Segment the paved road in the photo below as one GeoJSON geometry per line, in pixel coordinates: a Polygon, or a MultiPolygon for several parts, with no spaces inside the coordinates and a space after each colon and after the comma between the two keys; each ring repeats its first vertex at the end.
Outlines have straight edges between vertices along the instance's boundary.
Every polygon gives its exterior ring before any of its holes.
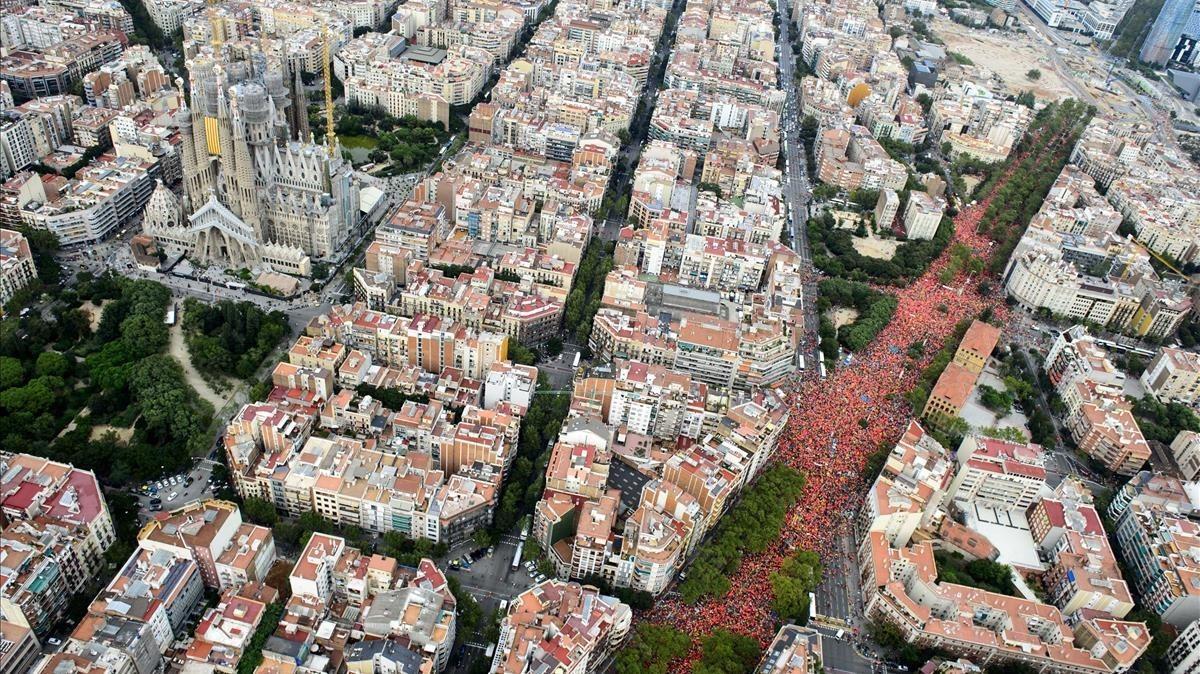
{"type": "Polygon", "coordinates": [[[864,657],[857,652],[849,634],[845,633],[841,639],[837,638],[837,630],[822,626],[816,626],[817,631],[822,634],[823,657],[822,662],[826,671],[831,672],[840,672],[850,674],[871,674],[880,668],[872,660],[864,657]]]}
{"type": "MultiPolygon", "coordinates": [[[[785,160],[785,198],[787,202],[788,224],[792,245],[806,269],[811,269],[812,261],[806,226],[808,219],[811,188],[808,177],[804,146],[800,136],[800,121],[795,73],[795,56],[792,49],[791,32],[793,28],[789,0],[779,0],[780,29],[776,55],[779,68],[779,82],[786,92],[786,96],[781,134],[785,160]]],[[[805,284],[802,301],[807,342],[812,348],[813,363],[820,357],[817,348],[818,317],[816,311],[816,282],[805,284]]]]}
{"type": "MultiPolygon", "coordinates": [[[[449,668],[448,672],[467,672],[475,658],[483,657],[489,643],[485,634],[492,616],[499,608],[502,601],[508,601],[535,584],[523,566],[513,571],[511,565],[518,539],[515,535],[506,535],[495,547],[495,553],[490,557],[484,557],[472,564],[470,569],[448,569],[448,563],[439,565],[451,576],[456,578],[465,590],[469,591],[479,604],[482,617],[476,633],[464,636],[465,646],[461,657],[449,668]]],[[[474,549],[473,543],[455,547],[450,558],[460,557],[474,549]]]]}

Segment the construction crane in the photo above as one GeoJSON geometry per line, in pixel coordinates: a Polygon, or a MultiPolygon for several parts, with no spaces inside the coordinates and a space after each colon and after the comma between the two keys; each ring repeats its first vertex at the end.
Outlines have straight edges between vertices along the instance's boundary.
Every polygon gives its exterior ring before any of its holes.
{"type": "Polygon", "coordinates": [[[327,151],[330,158],[334,158],[336,135],[334,129],[333,99],[331,85],[332,81],[331,66],[330,34],[327,23],[322,25],[323,36],[323,61],[322,65],[323,71],[326,126],[326,139],[327,151]]]}

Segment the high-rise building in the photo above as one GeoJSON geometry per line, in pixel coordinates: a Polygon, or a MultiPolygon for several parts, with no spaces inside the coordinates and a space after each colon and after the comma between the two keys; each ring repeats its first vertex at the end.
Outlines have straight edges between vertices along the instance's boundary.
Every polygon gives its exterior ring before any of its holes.
{"type": "Polygon", "coordinates": [[[1197,0],[1166,0],[1150,29],[1138,57],[1142,62],[1164,65],[1171,59],[1175,49],[1197,5],[1197,0]]]}

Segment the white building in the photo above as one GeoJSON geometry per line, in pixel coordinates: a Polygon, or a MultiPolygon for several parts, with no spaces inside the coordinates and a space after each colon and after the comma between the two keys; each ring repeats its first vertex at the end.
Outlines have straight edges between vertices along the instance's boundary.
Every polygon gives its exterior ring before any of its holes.
{"type": "Polygon", "coordinates": [[[19,203],[22,221],[31,226],[50,231],[58,237],[60,244],[66,246],[97,242],[107,238],[142,212],[154,189],[154,183],[149,174],[150,164],[129,157],[111,157],[95,161],[81,170],[59,190],[57,199],[49,200],[40,181],[30,181],[29,185],[36,194],[35,199],[19,203]]]}
{"type": "Polygon", "coordinates": [[[1161,402],[1178,402],[1193,406],[1200,398],[1200,354],[1171,347],[1161,347],[1158,353],[1141,376],[1141,381],[1146,390],[1161,402]]]}
{"type": "Polygon", "coordinates": [[[289,582],[292,594],[317,598],[326,604],[332,600],[334,589],[334,569],[346,548],[344,539],[314,532],[289,576],[289,582]]]}
{"type": "Polygon", "coordinates": [[[895,218],[899,208],[899,198],[896,192],[890,189],[881,189],[875,210],[875,221],[878,227],[883,228],[890,228],[895,218]]]}
{"type": "Polygon", "coordinates": [[[17,230],[0,229],[0,304],[6,304],[16,292],[27,285],[37,277],[37,273],[28,240],[17,230]]]}
{"type": "Polygon", "coordinates": [[[490,367],[485,381],[483,405],[485,409],[493,409],[504,401],[528,410],[532,402],[532,397],[537,387],[538,371],[535,367],[516,364],[506,361],[495,361],[490,367]]]}
{"type": "Polygon", "coordinates": [[[904,214],[904,226],[909,239],[931,239],[935,236],[943,214],[946,204],[945,200],[940,197],[932,197],[924,192],[912,190],[904,214]]]}
{"type": "Polygon", "coordinates": [[[1192,622],[1180,632],[1167,650],[1167,659],[1171,669],[1169,674],[1200,674],[1200,620],[1192,622]]]}
{"type": "Polygon", "coordinates": [[[1042,448],[1035,444],[1024,445],[987,437],[969,434],[963,440],[957,452],[959,469],[949,489],[950,497],[955,501],[969,503],[979,500],[1001,507],[1024,509],[1036,501],[1045,485],[1046,473],[1042,448]]]}

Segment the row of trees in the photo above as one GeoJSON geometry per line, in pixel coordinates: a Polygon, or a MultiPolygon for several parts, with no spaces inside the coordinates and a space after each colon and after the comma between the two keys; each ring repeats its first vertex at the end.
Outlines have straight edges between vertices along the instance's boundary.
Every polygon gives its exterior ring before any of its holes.
{"type": "Polygon", "coordinates": [[[1073,147],[1094,113],[1095,109],[1071,98],[1061,102],[1052,103],[1038,113],[1024,139],[1011,156],[1010,162],[1018,162],[1011,170],[999,172],[1004,176],[980,222],[978,229],[997,242],[991,262],[992,271],[999,272],[1006,263],[1029,222],[1040,208],[1047,193],[1068,160],[1073,147]]]}
{"type": "MultiPolygon", "coordinates": [[[[1002,356],[1001,373],[1006,388],[1029,414],[1028,425],[1032,441],[1052,449],[1058,445],[1054,422],[1049,413],[1040,402],[1039,390],[1051,396],[1051,405],[1062,404],[1050,389],[1050,384],[1044,373],[1032,371],[1018,344],[1010,344],[1007,353],[1002,356]]],[[[1035,362],[1042,362],[1041,354],[1032,352],[1035,362]]]]}
{"type": "Polygon", "coordinates": [[[357,393],[362,396],[369,396],[378,401],[388,410],[400,410],[408,401],[424,404],[429,402],[428,394],[420,393],[408,394],[399,389],[393,388],[380,388],[365,384],[359,384],[356,388],[357,393]]]}
{"type": "Polygon", "coordinates": [[[566,301],[564,309],[564,318],[565,328],[574,332],[577,340],[580,344],[586,344],[590,335],[593,320],[600,307],[606,276],[613,266],[613,256],[614,246],[612,242],[603,241],[597,238],[591,241],[577,271],[572,289],[566,301]]]}
{"type": "MultiPolygon", "coordinates": [[[[874,289],[864,283],[835,278],[821,280],[819,284],[819,294],[818,307],[822,314],[835,307],[853,308],[857,313],[856,319],[849,324],[841,326],[836,333],[837,342],[850,351],[858,352],[866,348],[891,321],[897,306],[897,301],[894,296],[874,289]]],[[[829,337],[834,327],[823,314],[821,320],[822,351],[827,358],[836,358],[837,353],[836,344],[831,344],[829,337]]]]}
{"type": "Polygon", "coordinates": [[[615,659],[616,674],[667,674],[672,671],[669,667],[671,663],[684,657],[691,648],[692,640],[687,634],[669,625],[651,622],[643,622],[638,625],[629,641],[618,653],[615,659]]]}
{"type": "Polygon", "coordinates": [[[682,600],[691,605],[705,597],[721,597],[730,590],[729,575],[739,568],[743,554],[760,553],[777,540],[784,525],[787,513],[800,497],[805,486],[805,476],[785,465],[776,465],[766,469],[754,484],[746,489],[741,500],[720,521],[713,536],[701,549],[686,578],[678,587],[682,600]]]}
{"type": "Polygon", "coordinates": [[[838,227],[832,215],[824,213],[808,221],[809,239],[813,247],[813,263],[828,275],[863,282],[905,285],[925,272],[931,262],[943,252],[953,236],[954,224],[950,218],[943,218],[933,238],[928,240],[908,240],[899,245],[891,259],[885,259],[863,255],[854,247],[852,232],[838,227]]]}
{"type": "MultiPolygon", "coordinates": [[[[569,409],[570,395],[541,393],[536,394],[521,424],[517,453],[511,469],[502,486],[497,508],[493,517],[492,532],[496,538],[510,531],[524,514],[531,513],[542,495],[545,479],[544,475],[552,447],[569,409]]],[[[539,382],[539,388],[544,388],[545,382],[539,382]]]]}
{"type": "Polygon", "coordinates": [[[757,641],[747,636],[721,629],[717,629],[701,641],[701,658],[692,669],[693,674],[747,674],[754,670],[761,657],[762,650],[757,641]]]}
{"type": "MultiPolygon", "coordinates": [[[[957,323],[951,336],[926,367],[922,369],[916,385],[908,392],[907,397],[911,405],[914,414],[919,415],[924,408],[933,386],[951,361],[964,334],[969,326],[969,321],[964,320],[957,323]]],[[[918,360],[924,349],[924,343],[915,343],[909,347],[909,356],[918,360]]]]}
{"type": "Polygon", "coordinates": [[[237,674],[253,674],[263,662],[263,656],[262,651],[268,638],[272,635],[279,626],[280,620],[283,616],[284,604],[278,601],[267,606],[263,613],[262,618],[243,654],[237,665],[237,674]]]}
{"type": "Polygon", "coordinates": [[[216,373],[247,379],[253,376],[264,359],[290,333],[286,314],[280,311],[266,312],[253,303],[224,300],[215,305],[209,305],[189,297],[184,303],[184,315],[182,324],[192,364],[201,372],[216,373]]]}

